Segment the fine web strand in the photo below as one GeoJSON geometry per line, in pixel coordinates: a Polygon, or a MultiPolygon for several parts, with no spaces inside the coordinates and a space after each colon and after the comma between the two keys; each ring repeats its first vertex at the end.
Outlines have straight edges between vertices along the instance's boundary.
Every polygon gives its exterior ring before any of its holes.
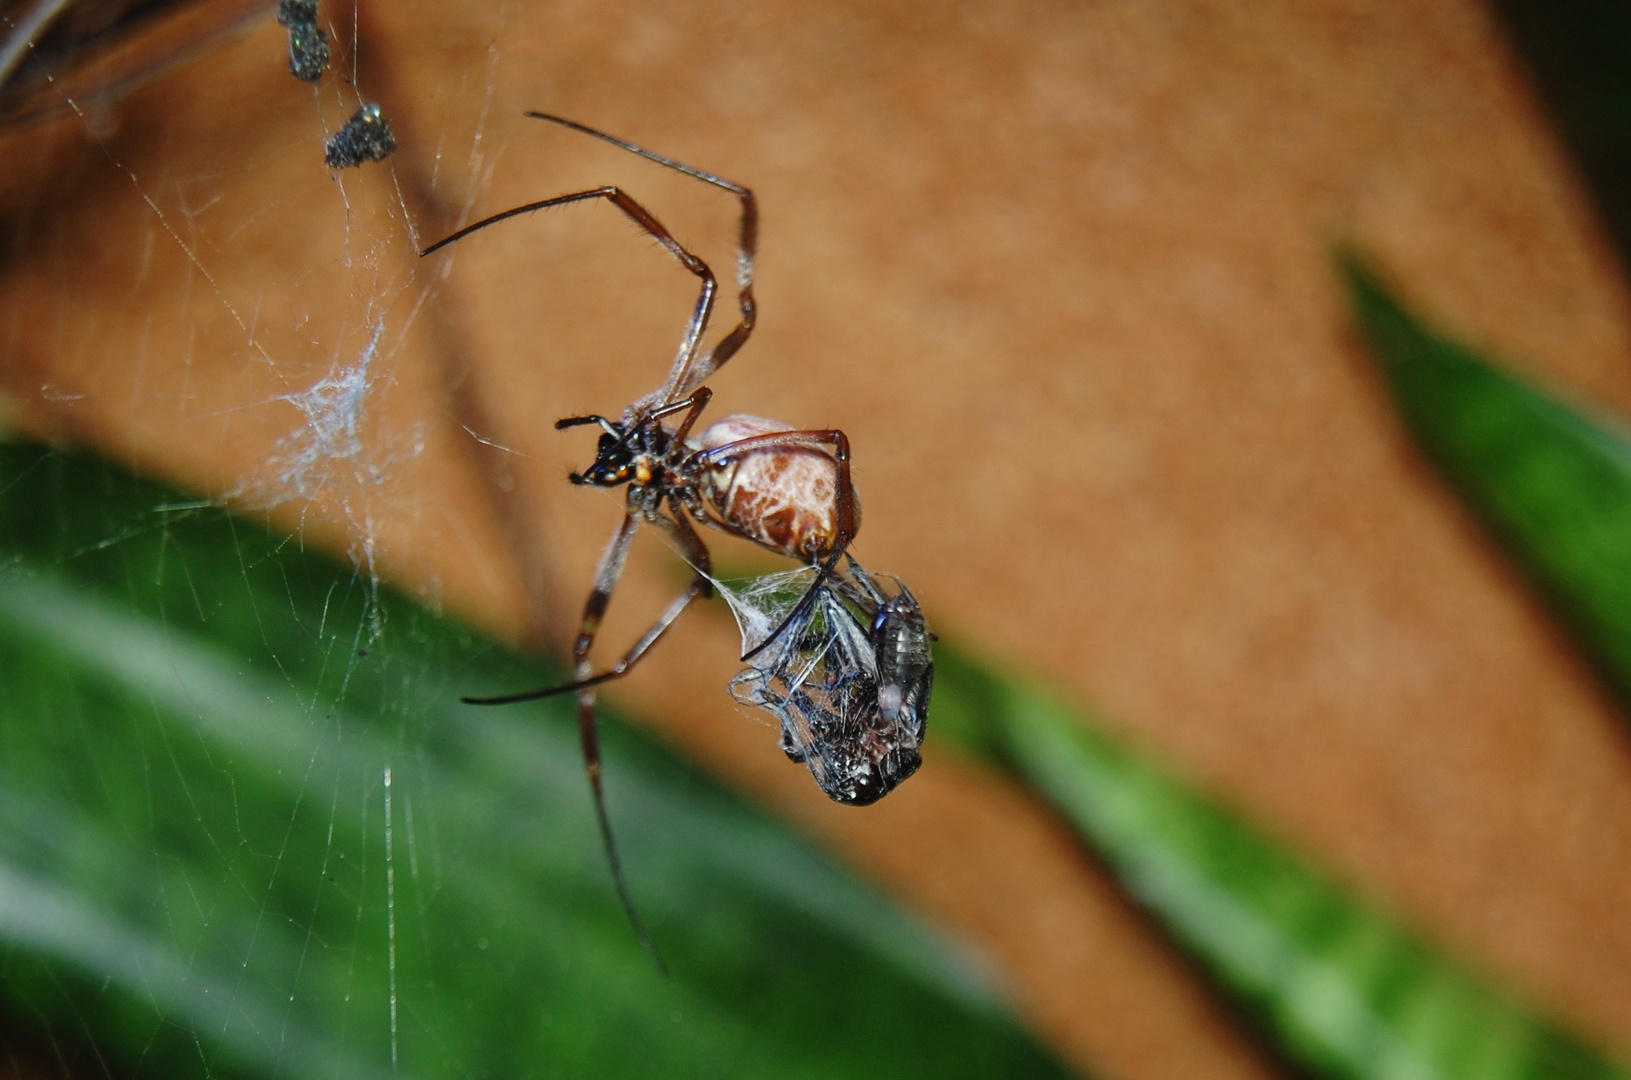
{"type": "Polygon", "coordinates": [[[760,646],[793,608],[807,589],[816,572],[814,567],[803,566],[788,570],[770,573],[744,581],[726,582],[710,576],[708,580],[730,608],[738,626],[744,653],[760,646]]]}

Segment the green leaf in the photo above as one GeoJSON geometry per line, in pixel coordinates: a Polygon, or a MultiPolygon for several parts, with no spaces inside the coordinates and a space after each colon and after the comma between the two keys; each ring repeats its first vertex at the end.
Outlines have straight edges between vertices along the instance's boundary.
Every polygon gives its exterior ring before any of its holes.
{"type": "Polygon", "coordinates": [[[1011,769],[1055,809],[1115,872],[1128,890],[1211,975],[1225,992],[1243,1004],[1285,1054],[1317,1076],[1371,1080],[1498,1080],[1627,1077],[1593,1052],[1538,1022],[1421,944],[1394,921],[1183,784],[1147,758],[1102,735],[1095,719],[1028,688],[999,679],[944,645],[936,649],[935,734],[1011,769]]]}
{"type": "Polygon", "coordinates": [[[265,529],[77,457],[17,445],[0,447],[0,1010],[58,1044],[86,1044],[124,1075],[164,1077],[708,1076],[713,1077],[1065,1076],[1064,1072],[1010,1023],[949,947],[778,825],[615,721],[607,725],[605,775],[632,887],[675,976],[656,976],[615,901],[591,812],[568,706],[468,709],[456,697],[551,683],[561,672],[511,654],[265,529]]]}
{"type": "Polygon", "coordinates": [[[1631,438],[1618,420],[1569,406],[1489,364],[1466,349],[1435,336],[1408,314],[1361,264],[1350,258],[1344,264],[1358,317],[1405,421],[1435,464],[1532,577],[1585,646],[1623,702],[1631,704],[1631,438]]]}

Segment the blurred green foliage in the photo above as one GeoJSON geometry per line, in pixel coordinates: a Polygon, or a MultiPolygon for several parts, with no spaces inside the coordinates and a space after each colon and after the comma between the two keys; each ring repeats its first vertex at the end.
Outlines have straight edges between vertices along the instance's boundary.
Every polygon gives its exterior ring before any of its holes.
{"type": "Polygon", "coordinates": [[[1619,420],[1559,400],[1433,333],[1405,311],[1363,264],[1349,258],[1344,264],[1359,321],[1391,389],[1400,414],[1428,456],[1551,601],[1625,703],[1631,703],[1631,437],[1619,420]]]}

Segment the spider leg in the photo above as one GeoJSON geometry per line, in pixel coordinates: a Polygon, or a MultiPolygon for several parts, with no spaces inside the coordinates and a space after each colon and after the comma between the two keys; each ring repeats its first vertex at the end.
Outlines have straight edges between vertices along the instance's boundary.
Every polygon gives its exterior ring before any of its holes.
{"type": "Polygon", "coordinates": [[[881,591],[872,577],[860,565],[853,557],[846,554],[848,569],[850,576],[865,595],[865,600],[874,610],[887,602],[887,596],[881,591]]]}
{"type": "Polygon", "coordinates": [[[604,417],[592,414],[583,416],[567,417],[556,421],[555,430],[563,430],[573,427],[594,424],[599,426],[608,434],[617,435],[617,430],[610,420],[604,417]]]}
{"type": "Polygon", "coordinates": [[[758,215],[756,198],[750,189],[713,174],[648,150],[635,144],[571,120],[537,111],[527,111],[526,116],[557,124],[602,140],[651,161],[722,189],[738,197],[741,203],[739,227],[737,281],[742,320],[700,360],[693,365],[694,353],[678,357],[668,380],[656,400],[665,404],[679,396],[688,394],[706,380],[737,352],[748,339],[756,324],[756,307],[752,290],[757,245],[758,215]]]}
{"type": "Polygon", "coordinates": [[[698,453],[695,460],[703,466],[748,452],[779,447],[831,447],[838,471],[836,498],[837,531],[831,551],[818,565],[819,571],[804,595],[771,634],[741,657],[744,662],[750,660],[784,632],[788,626],[807,612],[818,591],[830,577],[840,558],[844,556],[856,533],[855,498],[851,480],[849,443],[843,431],[834,429],[778,432],[751,437],[698,453]]]}
{"type": "MultiPolygon", "coordinates": [[[[830,577],[843,550],[838,547],[832,556],[818,565],[819,570],[815,578],[800,600],[776,628],[762,641],[756,646],[742,655],[741,660],[746,663],[761,652],[807,612],[813,603],[818,591],[830,577]]],[[[853,536],[842,539],[842,543],[847,546],[853,536]]]]}
{"type": "Polygon", "coordinates": [[[589,689],[627,674],[652,646],[660,639],[694,599],[709,592],[712,586],[704,579],[697,579],[675,599],[654,624],[620,660],[607,669],[567,683],[531,691],[495,697],[464,697],[459,700],[465,704],[486,706],[509,704],[542,699],[567,693],[589,689]]]}
{"type": "Polygon", "coordinates": [[[747,341],[756,326],[756,304],[753,293],[753,287],[758,225],[758,213],[755,197],[749,189],[733,185],[728,186],[741,198],[742,208],[739,226],[737,283],[741,318],[737,325],[706,354],[686,370],[676,370],[671,376],[669,386],[665,388],[665,398],[687,393],[707,380],[725,364],[747,341]]]}
{"type": "MultiPolygon", "coordinates": [[[[671,389],[690,368],[700,341],[708,326],[717,290],[717,280],[708,265],[681,245],[658,219],[615,184],[571,193],[526,204],[490,216],[463,228],[422,250],[421,257],[427,256],[481,229],[519,215],[595,199],[605,199],[620,210],[687,269],[701,280],[700,292],[676,357],[668,384],[656,399],[665,402],[674,395],[671,389]]],[[[553,117],[529,113],[533,116],[552,120],[615,142],[608,136],[553,117]]],[[[660,158],[665,163],[705,179],[708,175],[660,158]]],[[[751,310],[752,304],[750,295],[744,305],[751,310]]],[[[643,156],[657,158],[648,152],[640,151],[643,156]]],[[[711,178],[722,185],[729,183],[711,178]]]]}
{"type": "Polygon", "coordinates": [[[674,432],[671,444],[676,451],[683,450],[685,440],[701,412],[711,400],[711,391],[706,387],[700,387],[687,397],[659,408],[652,413],[652,419],[659,419],[684,410],[686,414],[674,432]]]}
{"type": "MultiPolygon", "coordinates": [[[[661,975],[667,978],[667,970],[629,891],[624,875],[604,797],[594,691],[586,688],[578,691],[577,698],[581,746],[593,801],[615,889],[639,941],[661,975]]],[[[588,655],[611,595],[624,567],[631,540],[638,526],[638,517],[626,515],[603,555],[597,571],[594,588],[586,602],[580,632],[574,644],[574,672],[580,679],[591,670],[588,655]]]]}
{"type": "MultiPolygon", "coordinates": [[[[667,970],[628,889],[605,802],[601,776],[601,761],[593,689],[580,687],[577,696],[580,742],[595,811],[615,890],[641,945],[659,972],[666,978],[667,970]]],[[[639,518],[627,513],[601,557],[592,591],[586,601],[579,633],[573,648],[574,668],[580,683],[590,670],[588,655],[616,584],[621,575],[639,518]]],[[[534,699],[552,692],[547,691],[499,698],[461,698],[466,704],[497,704],[534,699]]]]}
{"type": "Polygon", "coordinates": [[[681,554],[697,574],[691,586],[701,590],[700,595],[705,599],[713,597],[711,574],[711,554],[691,524],[685,512],[684,504],[676,495],[670,495],[669,502],[672,519],[659,517],[658,522],[674,539],[681,550],[681,554]]]}
{"type": "Polygon", "coordinates": [[[627,674],[662,637],[690,604],[699,597],[710,598],[712,594],[710,554],[691,525],[680,513],[681,508],[676,502],[673,518],[658,516],[652,520],[675,540],[684,558],[697,572],[691,583],[669,606],[658,619],[622,658],[606,670],[591,674],[581,670],[573,681],[551,687],[505,696],[484,698],[464,697],[461,702],[474,705],[499,705],[539,699],[589,689],[627,674]]]}

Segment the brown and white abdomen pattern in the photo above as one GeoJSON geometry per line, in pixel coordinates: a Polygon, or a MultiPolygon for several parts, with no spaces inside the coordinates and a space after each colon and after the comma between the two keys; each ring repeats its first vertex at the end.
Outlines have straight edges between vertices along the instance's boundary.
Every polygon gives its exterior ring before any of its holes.
{"type": "MultiPolygon", "coordinates": [[[[808,561],[819,560],[833,550],[838,534],[838,464],[829,454],[814,448],[777,446],[749,450],[705,470],[702,491],[719,518],[740,534],[782,554],[808,561]]],[[[700,436],[701,449],[710,450],[749,438],[794,430],[785,423],[739,413],[722,419],[708,427],[700,436]]],[[[859,505],[851,493],[855,524],[859,526],[859,505]]]]}

